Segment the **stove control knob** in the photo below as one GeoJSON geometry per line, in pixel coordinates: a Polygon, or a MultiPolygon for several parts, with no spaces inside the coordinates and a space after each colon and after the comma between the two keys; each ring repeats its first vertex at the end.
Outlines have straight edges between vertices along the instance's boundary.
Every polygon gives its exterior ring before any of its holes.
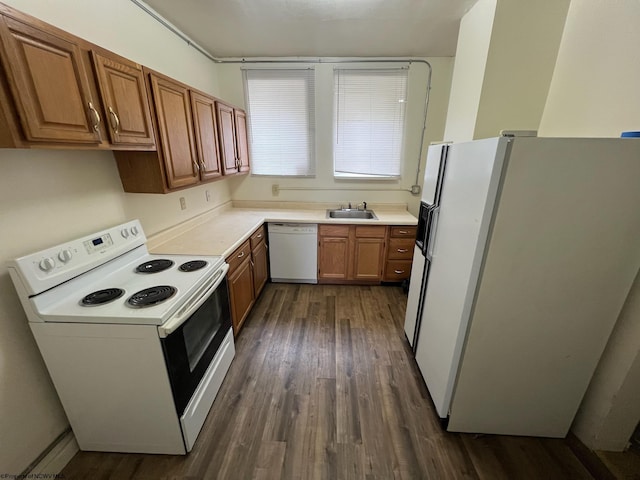
{"type": "Polygon", "coordinates": [[[125,239],[129,237],[129,231],[125,228],[121,230],[121,236],[125,239]]]}
{"type": "Polygon", "coordinates": [[[63,263],[68,263],[66,262],[70,261],[73,256],[72,252],[69,248],[64,250],[60,251],[58,255],[58,259],[63,263]]]}
{"type": "Polygon", "coordinates": [[[139,228],[138,230],[137,226],[132,226],[134,227],[131,227],[130,231],[133,236],[137,236],[139,233],[139,228]]]}
{"type": "Polygon", "coordinates": [[[52,271],[55,266],[55,261],[52,257],[49,257],[42,259],[39,264],[39,267],[42,271],[47,272],[52,271]]]}

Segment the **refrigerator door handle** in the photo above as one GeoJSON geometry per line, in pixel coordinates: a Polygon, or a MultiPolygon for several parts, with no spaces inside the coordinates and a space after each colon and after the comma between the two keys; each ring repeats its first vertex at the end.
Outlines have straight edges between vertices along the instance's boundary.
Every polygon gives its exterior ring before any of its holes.
{"type": "Polygon", "coordinates": [[[435,246],[435,237],[436,235],[439,216],[440,206],[433,208],[431,215],[430,227],[428,235],[428,245],[426,255],[427,260],[431,263],[435,246]]]}

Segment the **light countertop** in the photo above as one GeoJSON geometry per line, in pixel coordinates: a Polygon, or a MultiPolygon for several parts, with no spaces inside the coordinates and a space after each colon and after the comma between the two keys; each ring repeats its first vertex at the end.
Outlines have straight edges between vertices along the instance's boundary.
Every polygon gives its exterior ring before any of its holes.
{"type": "Polygon", "coordinates": [[[305,208],[282,209],[250,208],[235,208],[227,205],[153,236],[149,237],[147,245],[151,253],[158,254],[219,255],[226,257],[245,241],[259,226],[266,222],[277,222],[327,224],[362,224],[385,225],[416,225],[418,220],[405,209],[385,207],[370,207],[379,219],[334,219],[326,218],[326,208],[309,208],[309,204],[305,204],[305,208]]]}

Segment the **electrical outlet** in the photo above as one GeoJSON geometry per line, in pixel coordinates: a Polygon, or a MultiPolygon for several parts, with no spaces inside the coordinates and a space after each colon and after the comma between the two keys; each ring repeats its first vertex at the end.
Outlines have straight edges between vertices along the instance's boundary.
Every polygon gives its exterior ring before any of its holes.
{"type": "Polygon", "coordinates": [[[206,200],[208,203],[211,199],[210,191],[208,190],[206,190],[205,193],[206,200]]]}
{"type": "Polygon", "coordinates": [[[185,210],[187,208],[186,206],[186,202],[185,197],[180,197],[180,206],[181,210],[185,210]]]}
{"type": "Polygon", "coordinates": [[[272,187],[272,195],[274,196],[278,196],[280,191],[279,186],[278,184],[273,184],[272,187]]]}

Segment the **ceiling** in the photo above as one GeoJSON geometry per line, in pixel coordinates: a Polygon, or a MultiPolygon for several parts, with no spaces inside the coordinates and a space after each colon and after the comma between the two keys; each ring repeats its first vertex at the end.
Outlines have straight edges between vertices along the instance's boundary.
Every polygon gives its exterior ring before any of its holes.
{"type": "Polygon", "coordinates": [[[477,0],[181,0],[144,0],[147,4],[216,57],[271,57],[290,56],[323,57],[394,57],[454,56],[460,19],[477,0]]]}

